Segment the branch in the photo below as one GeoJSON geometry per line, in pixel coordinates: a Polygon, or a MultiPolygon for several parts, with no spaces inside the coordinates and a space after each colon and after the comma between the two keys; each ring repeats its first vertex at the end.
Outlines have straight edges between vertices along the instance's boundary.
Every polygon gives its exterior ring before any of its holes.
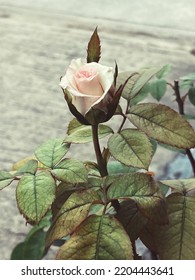
{"type": "MultiPolygon", "coordinates": [[[[99,142],[98,131],[98,125],[92,125],[92,131],[94,147],[97,161],[99,171],[101,176],[104,177],[108,175],[107,166],[107,162],[105,158],[102,155],[99,142]]],[[[120,207],[120,204],[118,200],[113,200],[111,203],[111,204],[114,208],[117,213],[120,207]]]]}
{"type": "MultiPolygon", "coordinates": [[[[184,110],[184,103],[180,95],[179,84],[178,80],[175,80],[174,83],[174,89],[176,97],[176,99],[178,106],[179,113],[182,115],[185,115],[184,110]]],[[[186,149],[186,155],[187,155],[190,162],[193,170],[194,176],[195,178],[195,161],[191,152],[190,149],[186,149]]]]}
{"type": "Polygon", "coordinates": [[[92,125],[92,131],[94,147],[97,161],[99,171],[101,176],[104,177],[108,175],[106,162],[105,161],[102,155],[99,142],[98,133],[98,125],[92,125]]]}
{"type": "Polygon", "coordinates": [[[174,89],[176,97],[176,100],[178,104],[179,113],[182,115],[184,115],[184,104],[181,98],[180,93],[179,86],[179,82],[180,81],[176,80],[174,82],[174,89]]]}

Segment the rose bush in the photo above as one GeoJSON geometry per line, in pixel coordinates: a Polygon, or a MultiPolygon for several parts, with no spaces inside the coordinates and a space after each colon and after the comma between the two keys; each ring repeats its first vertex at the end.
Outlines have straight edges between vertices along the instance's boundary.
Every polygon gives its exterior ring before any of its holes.
{"type": "MultiPolygon", "coordinates": [[[[68,125],[66,137],[50,139],[39,146],[35,151],[34,155],[14,164],[12,172],[0,170],[0,191],[15,181],[16,185],[16,199],[18,208],[28,224],[35,225],[29,232],[24,241],[18,244],[12,252],[11,259],[42,259],[52,245],[60,247],[55,259],[74,260],[135,260],[149,258],[166,260],[195,260],[195,161],[193,152],[195,147],[195,130],[186,119],[194,120],[195,116],[184,113],[184,104],[187,99],[194,105],[193,93],[194,85],[194,73],[188,75],[171,83],[164,78],[170,71],[170,64],[162,67],[147,67],[131,74],[130,72],[118,73],[117,64],[115,69],[98,64],[101,52],[100,40],[96,28],[88,44],[86,64],[80,59],[73,60],[61,82],[65,98],[71,111],[76,117],[68,125]],[[187,172],[181,173],[177,168],[172,172],[166,168],[159,176],[157,168],[155,174],[151,170],[152,159],[158,147],[181,153],[182,158],[188,157],[191,167],[187,164],[187,172]],[[73,144],[86,144],[86,150],[89,142],[93,142],[95,161],[86,158],[82,160],[66,156],[73,144]],[[165,93],[167,86],[170,86],[178,106],[179,113],[166,105],[159,102],[165,93]],[[115,113],[120,117],[117,121],[106,125],[98,125],[109,120],[115,113]],[[145,99],[150,92],[155,101],[148,103],[145,99]],[[187,91],[182,97],[180,94],[180,87],[184,89],[184,85],[187,91]],[[145,255],[145,247],[140,246],[140,239],[148,249],[145,255]],[[108,137],[104,144],[99,141],[104,137],[108,137]],[[120,97],[124,99],[119,106],[120,97]]],[[[166,267],[163,271],[158,269],[159,274],[168,275],[166,267]]]]}

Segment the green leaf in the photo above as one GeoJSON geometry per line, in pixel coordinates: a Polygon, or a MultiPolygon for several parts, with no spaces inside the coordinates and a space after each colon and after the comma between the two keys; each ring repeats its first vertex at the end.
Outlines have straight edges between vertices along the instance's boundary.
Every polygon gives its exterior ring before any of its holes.
{"type": "Polygon", "coordinates": [[[134,167],[129,167],[120,163],[121,162],[115,161],[110,161],[112,162],[108,162],[107,166],[108,174],[111,175],[115,175],[127,173],[135,172],[139,169],[134,167]]]}
{"type": "Polygon", "coordinates": [[[185,114],[184,117],[185,119],[190,120],[195,120],[195,115],[185,114]]]}
{"type": "Polygon", "coordinates": [[[185,195],[185,194],[189,192],[189,193],[193,190],[195,195],[195,180],[194,178],[190,178],[190,179],[171,180],[162,180],[161,183],[171,188],[173,190],[171,191],[176,191],[185,195]]]}
{"type": "Polygon", "coordinates": [[[160,71],[156,74],[156,77],[159,79],[161,79],[165,77],[171,72],[172,68],[173,67],[169,64],[165,64],[167,65],[164,65],[160,71]]]}
{"type": "Polygon", "coordinates": [[[192,87],[193,87],[193,82],[190,80],[181,80],[180,82],[179,80],[179,85],[180,89],[188,89],[192,87]]]}
{"type": "Polygon", "coordinates": [[[156,152],[158,146],[158,142],[153,139],[150,139],[150,142],[152,146],[152,158],[156,152]]]}
{"type": "Polygon", "coordinates": [[[132,99],[131,98],[130,93],[134,85],[139,77],[140,74],[137,72],[131,73],[133,72],[122,72],[118,74],[117,83],[116,82],[116,86],[118,89],[120,85],[124,84],[126,80],[130,77],[131,77],[126,84],[124,90],[123,88],[122,97],[128,100],[132,99]]]}
{"type": "Polygon", "coordinates": [[[139,73],[133,73],[125,72],[119,73],[117,81],[117,85],[123,84],[128,77],[132,76],[127,83],[124,90],[123,91],[122,95],[125,99],[129,100],[136,96],[147,82],[156,74],[160,71],[161,68],[157,67],[153,67],[149,68],[141,69],[139,73]]]}
{"type": "Polygon", "coordinates": [[[24,215],[28,222],[33,222],[38,223],[47,212],[55,198],[55,192],[56,186],[55,181],[49,172],[43,171],[35,175],[26,174],[21,178],[17,186],[16,193],[17,201],[20,212],[24,215]]]}
{"type": "Polygon", "coordinates": [[[97,193],[92,190],[83,190],[85,191],[80,191],[75,192],[69,196],[69,197],[62,206],[60,210],[55,217],[51,227],[48,232],[46,242],[47,246],[49,246],[56,240],[66,236],[72,233],[72,232],[75,228],[77,226],[87,217],[89,210],[92,204],[96,201],[100,200],[100,198],[97,193]]]}
{"type": "Polygon", "coordinates": [[[189,89],[188,93],[188,97],[191,103],[191,104],[195,106],[195,87],[193,87],[189,89]]]}
{"type": "Polygon", "coordinates": [[[158,101],[162,100],[161,99],[164,95],[166,91],[167,85],[166,81],[162,79],[157,79],[159,80],[156,80],[150,83],[150,90],[151,94],[153,97],[154,98],[158,101]]]}
{"type": "Polygon", "coordinates": [[[147,103],[143,104],[139,104],[134,106],[130,108],[128,116],[129,120],[137,127],[141,130],[145,132],[148,136],[158,141],[175,147],[182,148],[186,149],[195,147],[195,133],[190,124],[180,115],[175,111],[168,107],[164,105],[152,103],[147,103]]]}
{"type": "Polygon", "coordinates": [[[22,243],[18,243],[14,248],[11,254],[11,260],[22,260],[26,259],[25,252],[25,242],[20,242],[22,243]]]}
{"type": "Polygon", "coordinates": [[[185,76],[181,77],[180,78],[181,81],[179,83],[180,88],[188,89],[192,87],[193,87],[193,83],[195,82],[195,73],[191,73],[185,76]]]}
{"type": "Polygon", "coordinates": [[[36,148],[35,155],[36,157],[41,163],[50,168],[54,168],[54,167],[65,155],[67,153],[70,146],[69,144],[65,144],[63,143],[63,139],[51,139],[40,145],[40,146],[37,150],[36,148]]]}
{"type": "Polygon", "coordinates": [[[130,199],[136,202],[138,208],[142,215],[151,220],[157,223],[167,223],[167,218],[164,200],[160,190],[157,184],[151,176],[145,173],[131,173],[133,174],[128,174],[121,176],[117,179],[112,182],[108,190],[107,195],[110,200],[117,199],[126,199],[124,200],[130,199]]]}
{"type": "Polygon", "coordinates": [[[34,226],[27,236],[24,242],[19,243],[13,250],[11,256],[11,260],[41,260],[45,254],[45,240],[46,232],[42,228],[34,226]]]}
{"type": "Polygon", "coordinates": [[[119,133],[115,133],[110,137],[108,142],[108,146],[110,153],[115,159],[128,166],[130,166],[147,169],[150,163],[151,159],[152,151],[152,147],[150,142],[148,138],[145,134],[140,131],[136,129],[125,129],[119,133]]]}
{"type": "Polygon", "coordinates": [[[85,162],[85,165],[88,173],[88,177],[87,188],[92,188],[96,190],[97,191],[101,189],[102,189],[103,179],[100,174],[96,163],[90,162],[85,162]]]}
{"type": "Polygon", "coordinates": [[[69,184],[71,183],[62,182],[57,186],[55,196],[55,201],[53,203],[51,208],[53,216],[57,215],[56,214],[62,206],[72,193],[73,193],[78,190],[75,185],[69,184]]]}
{"type": "Polygon", "coordinates": [[[1,190],[9,185],[13,182],[14,178],[14,176],[8,172],[6,171],[0,171],[0,190],[1,190]]]}
{"type": "MultiPolygon", "coordinates": [[[[169,224],[162,227],[162,226],[155,225],[151,222],[149,222],[144,230],[141,235],[141,239],[148,248],[157,254],[158,254],[160,259],[165,260],[195,260],[195,214],[194,216],[195,208],[195,183],[193,183],[193,191],[189,190],[188,181],[187,179],[184,184],[183,180],[183,192],[177,192],[172,194],[167,197],[167,206],[169,218],[169,224]]],[[[194,178],[193,181],[195,182],[194,178]]]]}
{"type": "Polygon", "coordinates": [[[92,162],[85,162],[85,165],[87,169],[88,175],[87,189],[88,188],[92,188],[97,191],[99,191],[102,187],[103,182],[103,178],[102,178],[98,169],[97,168],[97,164],[92,162]]]}
{"type": "MultiPolygon", "coordinates": [[[[22,170],[23,169],[22,173],[26,173],[23,171],[26,170],[31,172],[26,172],[29,173],[33,173],[31,174],[35,173],[35,169],[36,163],[32,160],[37,161],[37,157],[36,159],[35,155],[30,155],[32,156],[29,156],[20,160],[17,162],[13,164],[12,169],[14,171],[22,170]],[[24,169],[23,168],[24,166],[24,169]]],[[[47,169],[47,167],[40,162],[38,160],[38,168],[43,169],[47,169]]]]}
{"type": "Polygon", "coordinates": [[[166,196],[169,190],[169,188],[165,183],[164,185],[163,181],[158,181],[158,184],[164,196],[166,196]]]}
{"type": "Polygon", "coordinates": [[[36,173],[38,166],[38,161],[33,159],[31,160],[30,160],[23,165],[17,170],[16,174],[19,175],[27,173],[30,174],[34,175],[36,173]]]}
{"type": "MultiPolygon", "coordinates": [[[[65,139],[64,142],[67,143],[87,143],[92,141],[92,131],[91,126],[88,126],[80,124],[77,120],[73,119],[70,123],[67,131],[68,135],[65,139]]],[[[98,129],[98,133],[99,139],[100,139],[109,135],[112,133],[113,133],[113,131],[109,126],[103,125],[99,125],[98,129]]]]}
{"type": "Polygon", "coordinates": [[[103,179],[100,177],[93,176],[89,176],[88,181],[88,188],[92,188],[97,191],[100,190],[100,193],[102,188],[102,183],[103,179]]]}
{"type": "Polygon", "coordinates": [[[81,128],[81,127],[85,127],[86,126],[82,124],[75,118],[73,118],[69,123],[67,131],[67,135],[69,135],[75,132],[81,128]]]}
{"type": "Polygon", "coordinates": [[[87,171],[84,165],[81,161],[74,159],[64,159],[57,165],[55,167],[52,171],[53,176],[57,178],[60,181],[66,182],[74,184],[79,183],[83,183],[87,182],[87,171]]]}
{"type": "Polygon", "coordinates": [[[76,260],[132,260],[133,256],[130,239],[125,231],[119,222],[115,218],[107,216],[98,216],[92,215],[87,218],[82,224],[76,228],[74,233],[70,239],[61,247],[57,255],[57,259],[76,260]]]}
{"type": "Polygon", "coordinates": [[[120,208],[115,216],[123,226],[130,238],[133,243],[139,236],[141,231],[148,221],[148,219],[144,216],[142,214],[139,210],[139,209],[136,202],[132,200],[127,200],[120,203],[120,208]]]}
{"type": "Polygon", "coordinates": [[[48,215],[42,219],[38,225],[32,226],[34,227],[30,230],[25,239],[24,242],[20,243],[16,246],[12,252],[11,257],[12,260],[37,260],[42,259],[45,254],[45,241],[46,233],[43,228],[50,226],[50,222],[49,219],[52,218],[48,215]]]}
{"type": "Polygon", "coordinates": [[[179,78],[182,80],[184,80],[188,81],[186,80],[191,81],[195,81],[195,72],[193,73],[191,73],[185,76],[179,78]]]}
{"type": "Polygon", "coordinates": [[[138,94],[133,97],[130,101],[130,105],[132,106],[137,104],[138,103],[142,101],[147,97],[150,90],[150,84],[148,83],[147,82],[139,92],[138,94]]]}
{"type": "Polygon", "coordinates": [[[186,153],[185,149],[179,149],[179,148],[168,145],[167,144],[159,143],[159,147],[160,146],[164,148],[173,152],[179,153],[186,154],[186,153]]]}
{"type": "Polygon", "coordinates": [[[89,44],[88,42],[87,55],[87,63],[94,62],[98,62],[100,58],[101,51],[100,40],[97,30],[97,28],[96,28],[90,39],[89,44]]]}

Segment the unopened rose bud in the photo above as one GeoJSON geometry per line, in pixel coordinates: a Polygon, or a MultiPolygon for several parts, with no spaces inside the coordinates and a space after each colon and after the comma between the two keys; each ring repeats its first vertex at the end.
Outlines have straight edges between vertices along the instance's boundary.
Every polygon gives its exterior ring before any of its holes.
{"type": "Polygon", "coordinates": [[[111,118],[115,111],[119,101],[118,93],[116,97],[116,92],[114,84],[115,75],[114,68],[105,66],[95,62],[87,63],[83,63],[80,58],[72,60],[68,68],[64,77],[62,77],[60,84],[64,92],[65,98],[68,104],[70,110],[79,121],[84,124],[89,124],[93,125],[99,123],[104,122],[111,118]]]}

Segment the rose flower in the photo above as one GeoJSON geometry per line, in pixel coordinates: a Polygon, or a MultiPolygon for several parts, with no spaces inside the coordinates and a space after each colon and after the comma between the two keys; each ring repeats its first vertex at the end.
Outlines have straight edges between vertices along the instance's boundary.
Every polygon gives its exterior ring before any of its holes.
{"type": "Polygon", "coordinates": [[[85,63],[80,59],[73,59],[66,72],[65,76],[61,80],[60,85],[63,90],[65,98],[68,104],[70,110],[82,124],[89,124],[93,125],[99,123],[104,122],[111,118],[115,111],[118,104],[120,98],[119,93],[115,91],[115,77],[114,68],[105,66],[95,62],[85,63]]]}

